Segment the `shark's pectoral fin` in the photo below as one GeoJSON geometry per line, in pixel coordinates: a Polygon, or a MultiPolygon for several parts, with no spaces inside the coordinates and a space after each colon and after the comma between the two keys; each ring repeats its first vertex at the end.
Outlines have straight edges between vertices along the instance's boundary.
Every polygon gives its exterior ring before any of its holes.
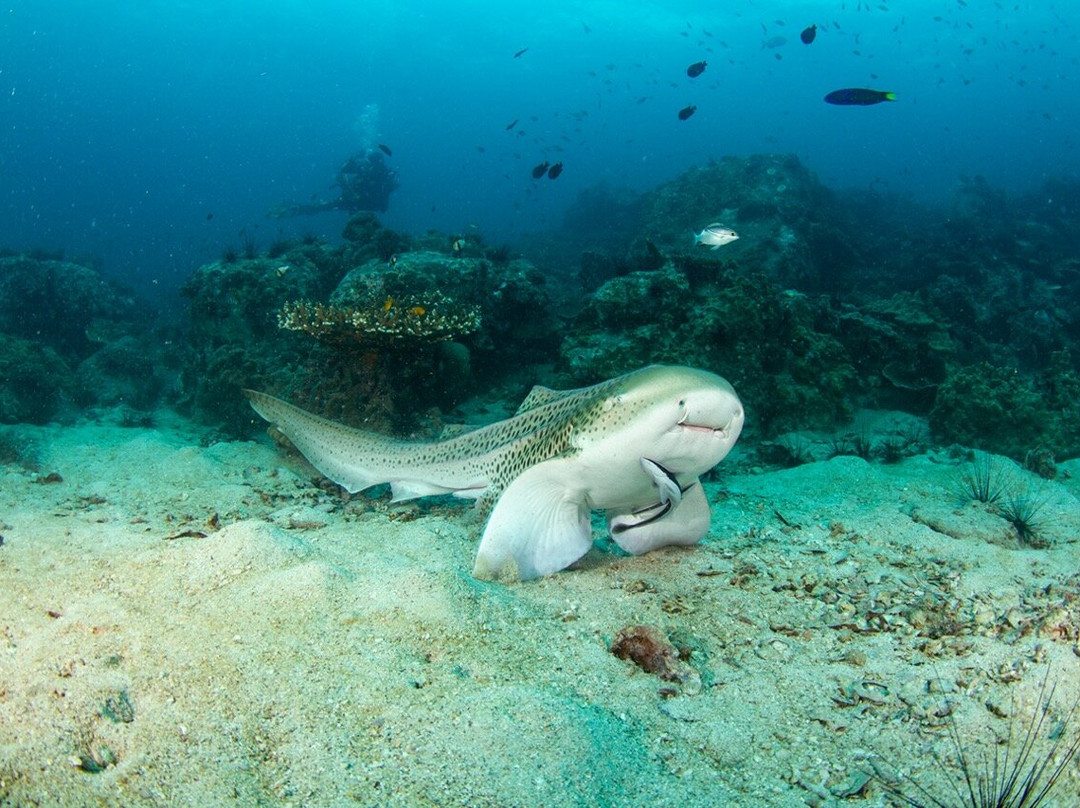
{"type": "Polygon", "coordinates": [[[475,561],[473,575],[480,579],[528,580],[564,569],[585,554],[592,545],[589,511],[584,495],[568,487],[566,481],[573,479],[569,459],[544,461],[516,477],[498,499],[485,528],[475,561]]]}
{"type": "Polygon", "coordinates": [[[618,545],[632,554],[640,554],[668,545],[690,545],[699,541],[708,531],[711,518],[710,507],[700,482],[696,481],[681,491],[681,500],[676,504],[671,499],[627,513],[608,512],[607,517],[609,532],[618,545]]]}

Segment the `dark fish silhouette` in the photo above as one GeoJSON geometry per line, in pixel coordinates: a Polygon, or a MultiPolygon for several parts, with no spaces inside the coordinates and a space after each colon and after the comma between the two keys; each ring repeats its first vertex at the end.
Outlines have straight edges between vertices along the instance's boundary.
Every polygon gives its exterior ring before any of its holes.
{"type": "Polygon", "coordinates": [[[705,70],[707,65],[707,61],[700,61],[692,64],[687,68],[686,72],[689,77],[694,78],[701,75],[705,70]]]}
{"type": "Polygon", "coordinates": [[[814,24],[801,31],[800,38],[804,44],[809,45],[815,40],[817,28],[816,24],[814,24]]]}
{"type": "Polygon", "coordinates": [[[379,143],[381,144],[377,144],[379,149],[388,156],[392,156],[393,152],[392,152],[391,148],[384,144],[379,143]]]}
{"type": "Polygon", "coordinates": [[[532,170],[531,174],[534,179],[540,179],[548,170],[550,163],[546,161],[535,166],[532,170]]]}
{"type": "Polygon", "coordinates": [[[697,108],[694,104],[686,107],[679,111],[678,116],[679,120],[685,121],[695,113],[697,108]]]}
{"type": "Polygon", "coordinates": [[[895,93],[861,88],[846,88],[831,92],[824,97],[826,103],[837,105],[872,105],[887,101],[896,101],[895,93]]]}
{"type": "Polygon", "coordinates": [[[563,168],[563,164],[561,161],[552,165],[548,170],[548,178],[553,180],[557,178],[562,172],[563,168]]]}
{"type": "Polygon", "coordinates": [[[520,119],[515,119],[504,128],[508,131],[513,129],[517,124],[519,120],[520,119]]]}
{"type": "Polygon", "coordinates": [[[528,49],[528,47],[527,47],[520,50],[515,53],[513,58],[518,58],[522,56],[528,49]]]}

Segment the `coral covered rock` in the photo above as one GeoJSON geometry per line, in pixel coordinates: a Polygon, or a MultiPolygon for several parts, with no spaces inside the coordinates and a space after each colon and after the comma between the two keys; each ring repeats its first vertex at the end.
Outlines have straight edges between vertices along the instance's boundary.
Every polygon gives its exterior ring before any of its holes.
{"type": "Polygon", "coordinates": [[[949,329],[950,321],[933,303],[917,293],[900,292],[888,298],[868,301],[861,306],[845,305],[838,318],[839,337],[855,361],[856,371],[866,380],[873,393],[871,403],[880,408],[893,408],[925,414],[933,403],[937,388],[944,380],[956,352],[956,346],[949,329]]]}
{"type": "Polygon", "coordinates": [[[132,297],[121,292],[92,268],[66,261],[41,259],[21,255],[0,258],[0,332],[49,345],[65,358],[78,361],[96,350],[92,332],[105,330],[110,323],[129,323],[135,317],[136,305],[132,297]]]}
{"type": "Polygon", "coordinates": [[[52,348],[33,342],[0,334],[0,423],[45,423],[55,417],[71,390],[73,382],[71,370],[61,357],[52,348]]]}
{"type": "Polygon", "coordinates": [[[76,374],[77,399],[86,404],[100,406],[125,405],[136,410],[144,410],[150,408],[158,397],[162,383],[160,368],[153,360],[158,359],[154,347],[132,337],[125,337],[107,344],[80,364],[76,374]]]}
{"type": "Polygon", "coordinates": [[[468,342],[477,372],[497,374],[504,366],[503,356],[514,355],[516,362],[547,361],[553,355],[557,341],[554,318],[544,276],[530,262],[519,259],[501,263],[482,257],[449,254],[427,250],[397,254],[392,264],[373,259],[349,272],[331,295],[330,302],[337,306],[360,308],[384,305],[385,301],[403,301],[427,309],[430,301],[440,297],[465,311],[477,309],[481,329],[468,342]]]}
{"type": "Polygon", "coordinates": [[[327,295],[342,274],[340,251],[313,244],[290,250],[274,259],[263,257],[245,260],[223,260],[199,267],[181,291],[189,300],[188,342],[182,377],[182,407],[197,419],[226,424],[235,434],[246,434],[254,422],[239,389],[247,385],[275,383],[282,386],[295,376],[295,368],[305,361],[300,339],[290,334],[283,338],[275,317],[285,301],[296,299],[321,299],[327,295]]]}
{"type": "Polygon", "coordinates": [[[731,380],[745,404],[755,426],[769,432],[811,427],[828,427],[851,414],[856,388],[854,369],[840,341],[815,325],[823,305],[802,296],[784,292],[763,276],[745,274],[730,268],[717,269],[709,281],[693,285],[674,265],[655,272],[639,272],[610,280],[593,295],[562,345],[563,366],[572,383],[584,384],[654,362],[692,365],[717,372],[731,380]]]}
{"type": "Polygon", "coordinates": [[[1060,460],[1080,455],[1080,375],[1073,370],[1067,353],[1061,351],[1052,360],[1046,373],[1032,376],[986,362],[981,362],[955,369],[938,390],[934,407],[930,413],[930,423],[936,439],[988,450],[1022,460],[1031,452],[1041,450],[1050,452],[1060,460]]]}
{"type": "Polygon", "coordinates": [[[793,286],[805,290],[831,290],[843,283],[855,262],[844,227],[845,215],[834,197],[794,155],[755,155],[744,158],[728,157],[690,170],[643,196],[639,231],[666,253],[692,251],[739,262],[778,281],[782,286],[793,286]],[[693,245],[691,235],[715,221],[737,230],[741,239],[715,251],[693,245]]]}
{"type": "Polygon", "coordinates": [[[554,324],[543,276],[527,262],[488,259],[479,245],[462,249],[463,240],[431,235],[426,240],[446,246],[447,253],[430,250],[379,255],[387,245],[400,247],[404,243],[367,214],[351,218],[345,243],[335,246],[312,243],[274,250],[275,256],[225,260],[202,266],[183,289],[190,300],[190,351],[183,371],[184,404],[197,418],[226,424],[230,432],[243,434],[255,424],[239,388],[255,387],[281,395],[323,415],[366,428],[395,432],[412,429],[417,415],[433,407],[446,410],[474,389],[478,378],[503,376],[510,367],[504,357],[515,356],[515,364],[551,358],[555,351],[554,324]]]}

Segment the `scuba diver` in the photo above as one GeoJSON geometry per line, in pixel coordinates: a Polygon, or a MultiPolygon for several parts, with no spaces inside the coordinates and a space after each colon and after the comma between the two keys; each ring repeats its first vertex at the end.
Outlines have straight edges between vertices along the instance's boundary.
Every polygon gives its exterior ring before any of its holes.
{"type": "Polygon", "coordinates": [[[268,215],[276,218],[311,214],[333,210],[341,210],[351,213],[362,211],[386,212],[391,192],[398,187],[397,176],[387,165],[383,152],[376,149],[369,149],[350,156],[340,168],[334,184],[339,190],[338,198],[330,200],[319,200],[309,203],[283,203],[273,208],[268,215]]]}

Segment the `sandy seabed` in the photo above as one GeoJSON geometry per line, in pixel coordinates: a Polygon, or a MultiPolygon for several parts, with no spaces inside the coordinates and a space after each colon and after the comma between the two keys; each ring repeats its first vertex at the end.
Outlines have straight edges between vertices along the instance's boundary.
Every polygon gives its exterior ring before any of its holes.
{"type": "MultiPolygon", "coordinates": [[[[446,499],[396,504],[371,496],[344,497],[302,461],[263,441],[201,445],[195,429],[165,417],[157,430],[102,426],[19,428],[25,457],[0,468],[0,805],[7,806],[849,806],[894,806],[883,782],[955,800],[950,782],[958,774],[950,721],[975,759],[1038,711],[1043,678],[1059,685],[1037,748],[1045,750],[1080,691],[1080,460],[1063,463],[1056,483],[1014,470],[1012,480],[1042,498],[1042,549],[1018,548],[1013,529],[999,514],[958,494],[963,466],[940,451],[887,465],[844,456],[783,471],[761,472],[731,457],[706,489],[713,504],[713,528],[700,546],[626,558],[602,541],[576,568],[539,581],[510,585],[475,581],[469,574],[481,524],[467,503],[446,499]],[[652,625],[678,648],[681,673],[667,681],[608,650],[620,628],[652,625]]],[[[1073,761],[1049,805],[1080,805],[1080,768],[1073,761]]]]}

